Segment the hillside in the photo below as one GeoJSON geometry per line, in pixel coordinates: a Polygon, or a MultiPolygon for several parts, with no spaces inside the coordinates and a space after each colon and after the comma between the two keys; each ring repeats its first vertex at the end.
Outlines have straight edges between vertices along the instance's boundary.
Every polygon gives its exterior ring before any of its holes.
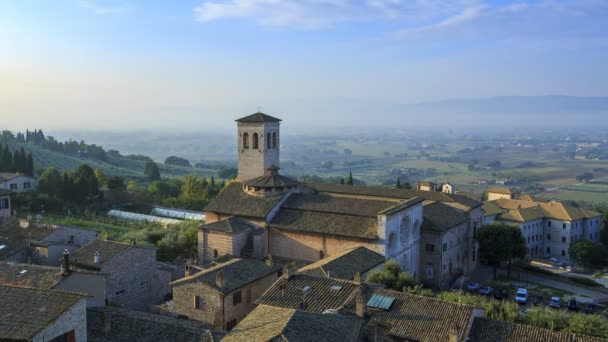
{"type": "MultiPolygon", "coordinates": [[[[13,142],[7,144],[11,150],[23,147],[26,152],[31,152],[33,156],[36,170],[52,166],[60,170],[73,170],[83,164],[87,164],[94,169],[99,168],[108,176],[121,176],[127,179],[143,180],[144,161],[131,159],[124,157],[116,158],[108,154],[108,162],[66,154],[49,150],[30,143],[21,143],[13,142]]],[[[178,177],[189,175],[196,175],[208,178],[216,175],[217,170],[175,166],[158,163],[161,173],[161,177],[165,178],[178,177]]]]}

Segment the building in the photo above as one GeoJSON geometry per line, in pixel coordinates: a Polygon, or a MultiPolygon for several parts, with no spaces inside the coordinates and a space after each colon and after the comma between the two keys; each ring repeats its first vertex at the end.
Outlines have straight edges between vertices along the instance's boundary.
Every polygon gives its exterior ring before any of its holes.
{"type": "Polygon", "coordinates": [[[417,184],[416,189],[420,191],[436,191],[436,184],[432,182],[428,181],[418,181],[417,184]]]}
{"type": "Polygon", "coordinates": [[[61,291],[4,285],[0,285],[0,334],[0,340],[41,342],[50,341],[64,341],[87,342],[86,314],[86,300],[83,294],[61,291]]]}
{"type": "Polygon", "coordinates": [[[0,220],[4,217],[9,217],[15,215],[15,210],[13,207],[12,196],[12,192],[8,190],[0,189],[0,220]]]}
{"type": "Polygon", "coordinates": [[[469,305],[455,303],[443,301],[433,298],[408,294],[401,292],[386,290],[378,290],[369,298],[365,298],[365,314],[368,321],[368,341],[391,341],[395,340],[404,341],[437,341],[462,342],[466,341],[475,317],[481,316],[482,312],[469,305]]]}
{"type": "Polygon", "coordinates": [[[160,304],[170,292],[169,283],[171,279],[171,273],[159,267],[156,258],[156,248],[102,240],[95,240],[73,252],[71,263],[76,270],[84,270],[107,274],[107,281],[106,300],[108,304],[114,305],[135,310],[148,311],[151,305],[160,304]]]}
{"type": "Polygon", "coordinates": [[[558,202],[542,202],[526,199],[532,197],[524,197],[525,199],[500,199],[484,203],[483,207],[485,213],[484,222],[489,223],[494,221],[516,225],[520,227],[528,247],[528,257],[553,257],[565,259],[569,258],[568,250],[571,243],[580,240],[586,240],[598,242],[600,238],[601,218],[601,213],[582,208],[574,207],[558,202]]]}
{"type": "Polygon", "coordinates": [[[28,221],[21,221],[15,216],[0,217],[0,261],[6,261],[20,263],[36,263],[40,261],[46,262],[46,260],[38,260],[32,252],[32,247],[34,242],[42,238],[52,232],[52,228],[45,225],[30,225],[25,223],[28,221]]]}
{"type": "Polygon", "coordinates": [[[281,120],[277,118],[258,112],[251,115],[236,120],[238,133],[238,173],[237,180],[242,181],[247,180],[266,175],[268,168],[273,165],[279,166],[280,135],[279,128],[281,120]]]}
{"type": "Polygon", "coordinates": [[[454,187],[451,183],[447,182],[442,185],[441,190],[444,193],[450,194],[454,194],[455,192],[454,187]]]}
{"type": "Polygon", "coordinates": [[[487,201],[491,201],[499,199],[513,199],[515,194],[512,189],[501,187],[492,187],[494,188],[489,188],[487,191],[487,201]]]}
{"type": "Polygon", "coordinates": [[[323,259],[299,269],[298,273],[321,277],[334,278],[348,280],[353,280],[358,276],[364,280],[371,271],[383,269],[383,265],[386,260],[383,256],[375,252],[364,247],[355,247],[353,248],[344,250],[332,256],[323,259]]]}
{"type": "Polygon", "coordinates": [[[87,308],[87,324],[88,342],[141,341],[171,342],[175,341],[194,342],[213,342],[220,341],[222,334],[210,330],[208,325],[200,322],[124,309],[112,307],[87,308]]]}
{"type": "Polygon", "coordinates": [[[0,173],[0,189],[9,190],[15,192],[26,192],[35,190],[37,186],[37,178],[18,173],[0,173]]]}
{"type": "Polygon", "coordinates": [[[301,342],[308,341],[333,341],[356,342],[362,340],[364,322],[356,317],[333,314],[327,314],[313,313],[301,310],[280,308],[260,305],[235,327],[222,341],[227,342],[254,341],[264,342],[269,341],[301,342]]]}
{"type": "Polygon", "coordinates": [[[86,295],[86,303],[87,307],[92,307],[105,306],[106,280],[106,275],[98,272],[78,271],[74,271],[70,268],[69,261],[69,253],[66,253],[63,266],[61,268],[27,264],[17,264],[0,262],[0,284],[52,290],[60,290],[72,292],[77,292],[86,295]]]}
{"type": "MultiPolygon", "coordinates": [[[[244,126],[237,120],[239,132],[239,182],[230,183],[205,209],[207,224],[199,229],[199,263],[204,264],[223,254],[259,258],[268,255],[278,258],[309,262],[314,262],[355,247],[365,247],[389,259],[397,260],[403,270],[420,280],[421,229],[423,222],[427,218],[422,207],[438,201],[463,211],[468,218],[467,235],[467,244],[459,245],[466,260],[464,272],[472,270],[477,263],[472,257],[475,248],[472,234],[475,224],[482,221],[481,203],[464,196],[431,191],[421,191],[380,187],[327,184],[301,183],[279,174],[279,168],[274,164],[268,165],[267,151],[261,151],[251,154],[251,149],[241,148],[246,145],[244,126]],[[240,169],[261,164],[268,169],[263,173],[258,166],[255,173],[240,169]]],[[[255,122],[256,129],[279,133],[278,119],[254,114],[261,119],[255,122]]],[[[277,163],[279,144],[275,146],[271,133],[272,163],[277,163]]],[[[251,116],[242,119],[249,121],[251,116]]]]}
{"type": "Polygon", "coordinates": [[[166,311],[171,314],[200,321],[207,324],[217,330],[224,330],[229,331],[249,313],[254,309],[254,302],[275,282],[279,268],[273,265],[271,261],[265,262],[249,259],[233,259],[231,260],[194,274],[185,277],[171,283],[173,294],[172,304],[163,306],[166,311]]]}
{"type": "Polygon", "coordinates": [[[475,317],[469,336],[469,341],[474,342],[492,341],[511,342],[517,342],[521,341],[532,342],[545,342],[549,341],[556,342],[604,342],[608,340],[601,338],[582,335],[565,333],[533,326],[518,324],[510,322],[490,319],[489,318],[475,317]]]}

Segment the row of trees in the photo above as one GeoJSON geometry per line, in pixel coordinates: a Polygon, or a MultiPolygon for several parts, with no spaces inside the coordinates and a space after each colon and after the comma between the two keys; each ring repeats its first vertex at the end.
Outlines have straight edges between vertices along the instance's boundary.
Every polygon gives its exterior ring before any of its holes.
{"type": "Polygon", "coordinates": [[[34,163],[33,158],[31,153],[26,153],[23,148],[14,150],[12,154],[7,144],[5,144],[3,148],[0,144],[0,172],[15,172],[24,174],[30,176],[34,176],[34,163]]]}
{"type": "Polygon", "coordinates": [[[57,198],[74,202],[79,202],[96,199],[100,197],[99,186],[99,181],[94,171],[90,166],[83,164],[73,172],[65,172],[61,173],[53,167],[46,168],[40,178],[38,184],[38,191],[47,195],[52,198],[57,198]]]}
{"type": "Polygon", "coordinates": [[[221,189],[225,186],[224,182],[217,184],[213,176],[211,179],[201,178],[190,174],[183,179],[157,180],[153,181],[145,188],[140,188],[135,182],[130,182],[127,186],[128,190],[137,194],[142,201],[149,201],[169,207],[180,208],[191,210],[202,210],[209,202],[213,198],[218,194],[221,189]]]}

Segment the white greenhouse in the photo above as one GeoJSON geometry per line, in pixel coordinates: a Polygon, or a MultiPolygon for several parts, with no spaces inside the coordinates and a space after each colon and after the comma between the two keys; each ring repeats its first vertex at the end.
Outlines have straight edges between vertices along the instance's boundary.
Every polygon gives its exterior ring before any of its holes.
{"type": "Polygon", "coordinates": [[[142,214],[117,210],[110,210],[107,215],[116,218],[128,221],[149,222],[153,222],[160,223],[164,225],[178,224],[184,221],[175,219],[163,217],[142,214]]]}
{"type": "Polygon", "coordinates": [[[186,210],[176,209],[161,207],[156,207],[151,210],[151,215],[159,216],[176,219],[185,220],[205,221],[205,214],[202,212],[190,211],[186,210]]]}

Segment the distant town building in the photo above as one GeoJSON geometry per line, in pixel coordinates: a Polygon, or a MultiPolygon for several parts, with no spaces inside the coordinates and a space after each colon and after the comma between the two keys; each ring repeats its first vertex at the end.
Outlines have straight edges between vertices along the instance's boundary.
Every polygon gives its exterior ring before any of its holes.
{"type": "Polygon", "coordinates": [[[77,293],[6,285],[0,285],[0,341],[31,341],[35,342],[56,341],[64,341],[87,342],[86,302],[85,295],[77,293]]]}
{"type": "Polygon", "coordinates": [[[419,181],[418,180],[416,189],[419,191],[436,191],[436,184],[432,182],[426,181],[419,181]]]}
{"type": "Polygon", "coordinates": [[[525,341],[528,342],[545,342],[549,341],[564,342],[606,342],[605,338],[594,337],[577,334],[571,334],[542,328],[530,325],[524,325],[506,321],[496,320],[480,317],[475,317],[469,336],[469,341],[490,341],[513,342],[525,341]]]}
{"type": "Polygon", "coordinates": [[[498,187],[492,187],[494,188],[489,188],[487,191],[487,200],[490,201],[500,199],[513,199],[514,197],[514,191],[508,188],[498,187]]]}
{"type": "Polygon", "coordinates": [[[166,313],[203,322],[217,330],[224,330],[229,331],[249,313],[254,309],[254,302],[275,282],[279,268],[273,265],[271,259],[267,262],[248,259],[233,259],[227,262],[219,264],[213,267],[185,277],[171,283],[173,294],[172,302],[160,307],[166,313]]]}
{"type": "Polygon", "coordinates": [[[442,185],[442,190],[440,190],[444,193],[450,194],[454,194],[455,192],[454,187],[451,183],[447,182],[442,185]]]}
{"type": "Polygon", "coordinates": [[[84,270],[103,273],[108,275],[106,300],[110,304],[141,311],[148,311],[152,305],[161,303],[170,292],[169,283],[171,279],[171,273],[158,265],[156,258],[156,249],[151,247],[135,245],[103,240],[94,240],[94,241],[76,250],[72,255],[71,262],[76,270],[84,270]]]}
{"type": "MultiPolygon", "coordinates": [[[[574,207],[557,202],[543,202],[521,199],[508,199],[502,198],[484,203],[483,208],[485,213],[484,223],[489,223],[493,221],[514,224],[520,227],[528,247],[528,256],[533,257],[553,257],[565,259],[569,258],[568,250],[571,243],[579,240],[600,241],[601,213],[581,208],[574,207]]],[[[527,199],[532,197],[522,197],[527,199]]]]}
{"type": "Polygon", "coordinates": [[[9,190],[15,192],[26,192],[35,190],[37,186],[37,178],[28,176],[18,173],[0,173],[0,189],[9,190]]]}

